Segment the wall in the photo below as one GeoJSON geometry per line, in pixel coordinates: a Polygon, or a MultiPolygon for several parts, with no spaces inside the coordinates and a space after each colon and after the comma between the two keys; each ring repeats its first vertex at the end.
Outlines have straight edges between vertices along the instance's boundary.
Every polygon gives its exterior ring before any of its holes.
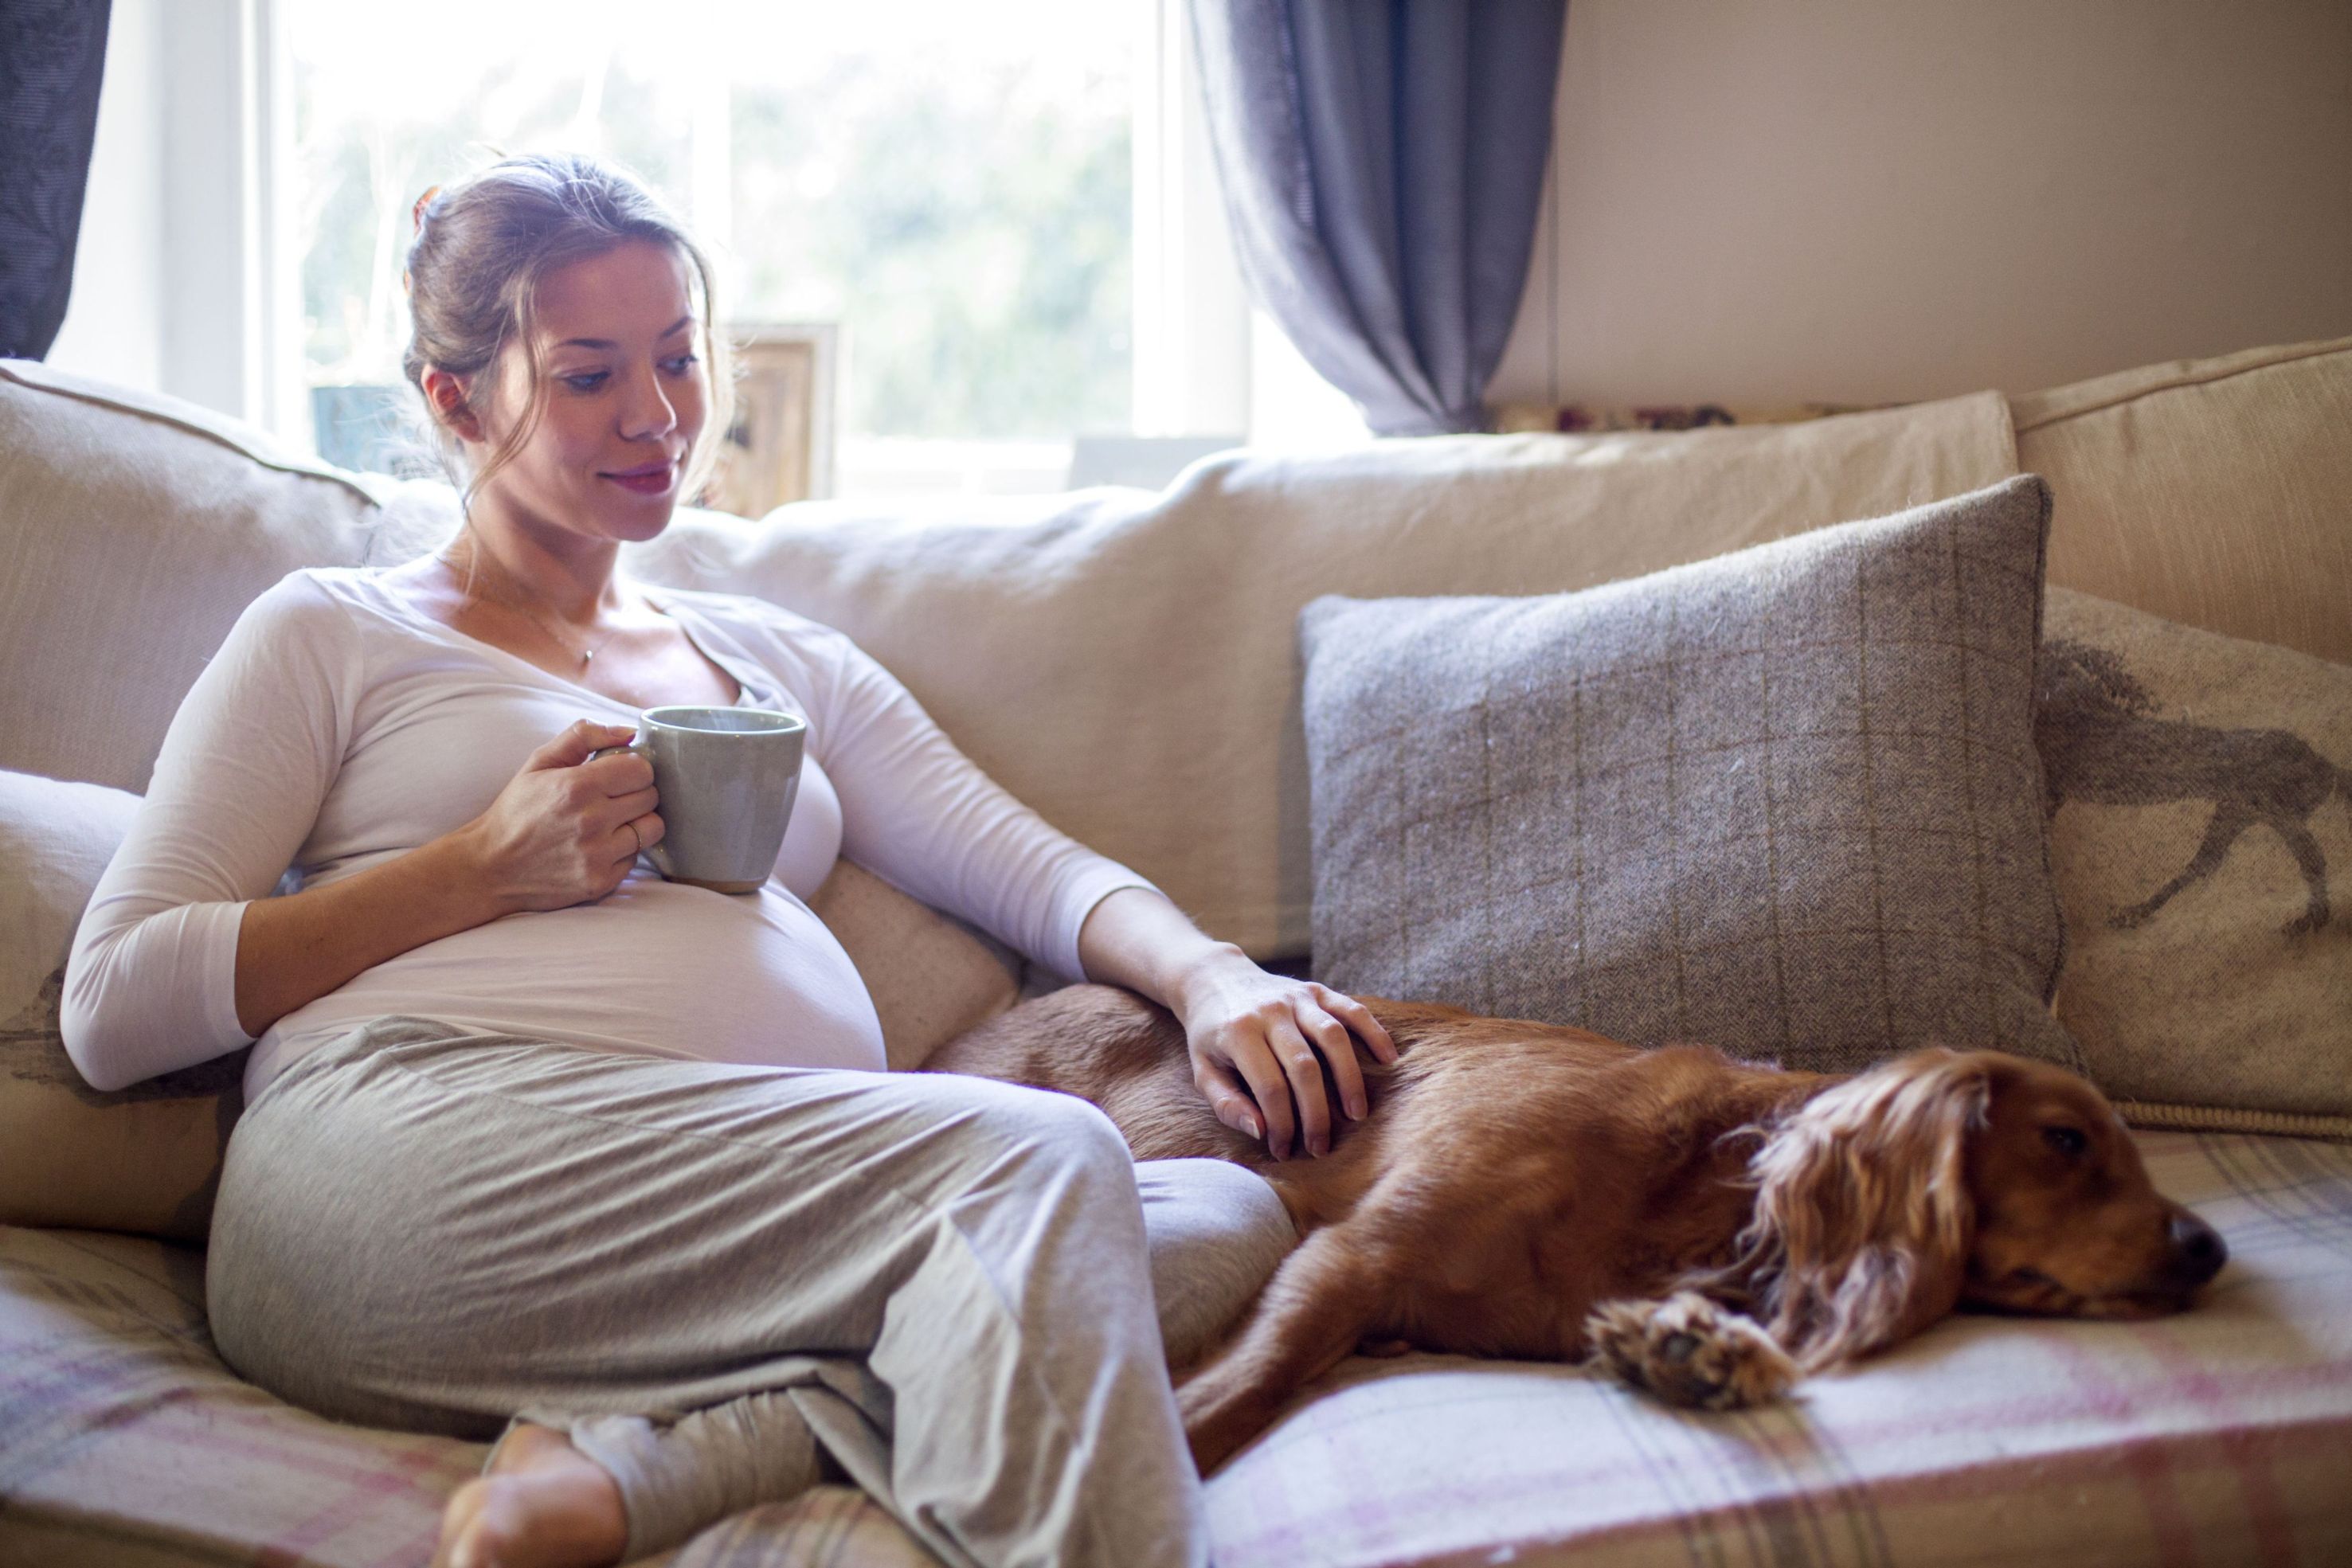
{"type": "Polygon", "coordinates": [[[2020,392],[2156,361],[2352,333],[2352,6],[2342,0],[1570,0],[1558,100],[1555,155],[1522,310],[1489,399],[1557,402],[1909,401],[1991,387],[2020,392]]]}

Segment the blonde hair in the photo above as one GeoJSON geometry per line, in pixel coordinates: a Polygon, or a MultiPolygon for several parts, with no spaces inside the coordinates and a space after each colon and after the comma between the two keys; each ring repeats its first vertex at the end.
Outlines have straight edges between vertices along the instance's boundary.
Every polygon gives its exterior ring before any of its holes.
{"type": "Polygon", "coordinates": [[[429,428],[467,517],[472,497],[526,445],[545,406],[546,368],[536,343],[535,300],[540,281],[551,271],[635,240],[668,246],[689,261],[700,288],[698,333],[709,386],[708,418],[685,462],[678,495],[691,498],[709,476],[732,423],[735,372],[731,349],[717,327],[714,268],[679,219],[632,173],[583,154],[554,152],[510,156],[428,193],[419,202],[404,277],[413,325],[402,368],[422,398],[426,368],[437,368],[469,382],[463,409],[479,417],[495,392],[497,366],[509,343],[520,343],[527,370],[528,400],[523,413],[477,471],[466,475],[462,444],[439,410],[425,398],[429,428]]]}

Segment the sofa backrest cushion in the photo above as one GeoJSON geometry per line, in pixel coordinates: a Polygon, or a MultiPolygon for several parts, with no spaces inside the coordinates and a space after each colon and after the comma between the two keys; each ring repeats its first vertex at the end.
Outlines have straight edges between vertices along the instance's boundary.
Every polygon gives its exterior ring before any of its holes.
{"type": "Polygon", "coordinates": [[[647,574],[687,586],[756,593],[844,631],[895,673],[984,770],[1066,833],[1149,876],[1210,931],[1261,958],[1306,953],[1310,940],[1308,791],[1294,618],[1318,594],[1537,593],[1589,587],[1837,522],[1967,493],[2015,472],[2005,399],[1988,394],[1788,426],[1610,434],[1433,437],[1307,457],[1228,454],[1195,464],[1165,493],[1102,489],[992,506],[985,517],[918,518],[868,504],[797,503],[730,538],[702,528],[673,529],[642,556],[647,574]]]}
{"type": "Polygon", "coordinates": [[[2049,563],[2052,583],[2137,607],[2175,622],[2242,639],[2277,643],[2338,663],[2352,663],[2352,337],[2146,367],[2011,400],[2020,465],[2049,479],[2055,500],[2049,563]]]}

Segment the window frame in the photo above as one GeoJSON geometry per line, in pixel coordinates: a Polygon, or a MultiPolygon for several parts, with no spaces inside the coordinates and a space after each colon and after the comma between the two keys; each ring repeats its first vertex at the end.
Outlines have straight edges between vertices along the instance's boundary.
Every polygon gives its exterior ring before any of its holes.
{"type": "MultiPolygon", "coordinates": [[[[1130,434],[1145,437],[1248,436],[1269,360],[1288,348],[1251,304],[1234,259],[1199,85],[1188,0],[1128,0],[1134,13],[1133,384],[1130,434]]],[[[207,36],[175,39],[165,69],[194,73],[227,57],[237,64],[225,103],[218,81],[204,87],[214,115],[234,122],[239,218],[212,243],[227,250],[214,273],[238,280],[236,310],[174,311],[210,340],[191,348],[242,367],[233,412],[302,450],[315,450],[302,333],[300,269],[293,217],[299,166],[294,144],[290,39],[284,0],[232,0],[228,5],[173,6],[172,27],[207,36]]],[[[704,151],[708,128],[698,124],[694,222],[724,241],[730,227],[722,182],[703,165],[709,155],[731,162],[731,145],[704,151]]],[[[170,145],[201,139],[167,137],[165,175],[176,174],[170,145]]],[[[1034,453],[1024,449],[1016,466],[1034,473],[1034,453]]]]}

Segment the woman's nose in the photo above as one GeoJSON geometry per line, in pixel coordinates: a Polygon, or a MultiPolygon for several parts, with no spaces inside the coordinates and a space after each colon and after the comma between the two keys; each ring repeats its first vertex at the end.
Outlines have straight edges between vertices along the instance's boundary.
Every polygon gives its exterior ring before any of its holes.
{"type": "Polygon", "coordinates": [[[668,434],[677,423],[675,408],[656,380],[649,376],[635,380],[631,395],[625,402],[621,415],[621,434],[625,438],[635,440],[656,438],[668,434]]]}
{"type": "Polygon", "coordinates": [[[2190,1285],[2201,1285],[2214,1277],[2227,1261],[2228,1250],[2221,1237],[2210,1225],[2184,1208],[2176,1212],[2168,1226],[2173,1252],[2170,1263],[2173,1273],[2190,1285]]]}

